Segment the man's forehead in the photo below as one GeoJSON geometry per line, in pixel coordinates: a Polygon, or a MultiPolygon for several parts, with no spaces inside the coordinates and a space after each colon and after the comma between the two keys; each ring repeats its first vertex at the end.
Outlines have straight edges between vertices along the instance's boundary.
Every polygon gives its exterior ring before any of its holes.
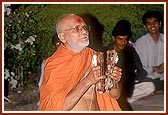
{"type": "Polygon", "coordinates": [[[83,22],[83,19],[80,17],[76,15],[72,15],[68,18],[71,19],[76,22],[79,23],[83,22]]]}
{"type": "Polygon", "coordinates": [[[121,35],[115,37],[117,38],[115,39],[126,40],[128,39],[128,36],[127,35],[119,36],[121,35]]]}
{"type": "Polygon", "coordinates": [[[71,26],[82,23],[85,23],[83,19],[80,17],[76,15],[72,14],[71,14],[69,15],[68,15],[63,18],[62,19],[59,23],[59,25],[62,25],[60,26],[62,29],[62,26],[64,30],[67,26],[71,26]]]}
{"type": "Polygon", "coordinates": [[[146,21],[148,22],[152,21],[156,21],[158,20],[154,17],[150,17],[149,19],[148,17],[146,21]]]}
{"type": "Polygon", "coordinates": [[[78,17],[74,19],[79,23],[83,22],[82,21],[82,19],[78,17]]]}

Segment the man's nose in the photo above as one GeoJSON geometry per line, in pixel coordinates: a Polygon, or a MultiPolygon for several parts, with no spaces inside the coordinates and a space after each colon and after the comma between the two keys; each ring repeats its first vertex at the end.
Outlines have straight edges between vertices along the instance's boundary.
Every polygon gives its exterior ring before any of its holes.
{"type": "Polygon", "coordinates": [[[123,45],[127,44],[127,41],[125,40],[123,41],[122,42],[123,45]]]}

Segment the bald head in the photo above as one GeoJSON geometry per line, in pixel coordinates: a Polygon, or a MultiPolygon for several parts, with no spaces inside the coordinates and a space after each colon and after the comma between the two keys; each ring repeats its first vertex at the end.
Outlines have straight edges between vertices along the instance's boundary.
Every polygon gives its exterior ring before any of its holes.
{"type": "Polygon", "coordinates": [[[56,27],[57,31],[57,33],[58,37],[63,45],[74,52],[75,53],[79,52],[87,46],[89,45],[89,31],[88,27],[85,22],[80,16],[73,14],[68,14],[63,16],[58,20],[56,27]]]}
{"type": "Polygon", "coordinates": [[[71,26],[71,23],[76,23],[74,22],[79,23],[84,22],[84,20],[79,16],[75,14],[67,14],[65,15],[64,15],[58,19],[56,26],[56,28],[57,34],[63,31],[63,30],[70,29],[67,27],[71,26]]]}

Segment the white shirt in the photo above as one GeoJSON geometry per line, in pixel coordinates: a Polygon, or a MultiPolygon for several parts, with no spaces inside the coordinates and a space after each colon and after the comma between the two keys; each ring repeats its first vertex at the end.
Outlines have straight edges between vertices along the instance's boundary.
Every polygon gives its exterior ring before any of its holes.
{"type": "Polygon", "coordinates": [[[135,48],[137,52],[138,53],[144,68],[147,72],[148,73],[147,77],[154,79],[156,78],[160,78],[160,80],[163,80],[164,78],[164,74],[159,74],[155,72],[153,72],[153,66],[157,66],[163,63],[164,63],[164,36],[161,32],[160,35],[158,42],[156,44],[149,33],[148,33],[146,34],[140,38],[135,42],[135,48]]]}

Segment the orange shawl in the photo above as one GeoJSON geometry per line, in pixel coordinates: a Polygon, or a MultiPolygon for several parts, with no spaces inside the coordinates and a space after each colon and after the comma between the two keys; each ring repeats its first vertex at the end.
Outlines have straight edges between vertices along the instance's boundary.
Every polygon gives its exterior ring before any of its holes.
{"type": "MultiPolygon", "coordinates": [[[[40,91],[40,110],[60,111],[61,111],[63,106],[64,100],[69,91],[73,88],[73,86],[77,84],[84,75],[91,63],[92,57],[94,53],[93,49],[87,48],[83,49],[81,52],[77,53],[76,54],[69,50],[63,45],[60,45],[56,52],[50,57],[46,60],[44,68],[44,72],[42,85],[40,91]]],[[[110,110],[112,111],[117,110],[121,110],[116,100],[111,98],[105,94],[101,94],[97,93],[98,105],[99,103],[100,110],[105,111],[110,110]]]]}

